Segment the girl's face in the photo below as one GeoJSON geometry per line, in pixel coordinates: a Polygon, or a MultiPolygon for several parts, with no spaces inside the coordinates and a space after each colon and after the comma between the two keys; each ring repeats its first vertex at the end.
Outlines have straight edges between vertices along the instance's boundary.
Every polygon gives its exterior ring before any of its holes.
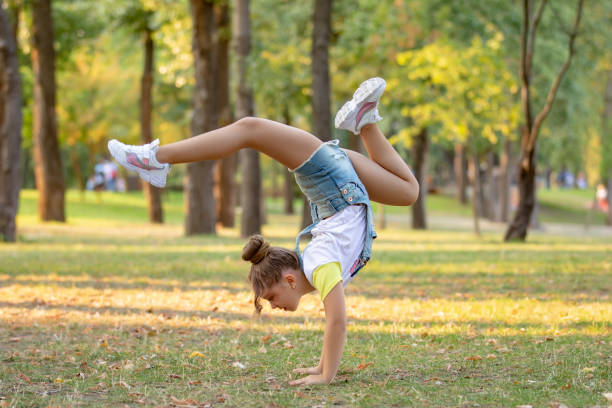
{"type": "Polygon", "coordinates": [[[272,286],[266,289],[262,294],[262,298],[269,301],[272,308],[274,309],[278,308],[287,311],[296,311],[301,297],[296,287],[296,280],[291,270],[287,272],[283,272],[283,276],[281,280],[272,286]]]}

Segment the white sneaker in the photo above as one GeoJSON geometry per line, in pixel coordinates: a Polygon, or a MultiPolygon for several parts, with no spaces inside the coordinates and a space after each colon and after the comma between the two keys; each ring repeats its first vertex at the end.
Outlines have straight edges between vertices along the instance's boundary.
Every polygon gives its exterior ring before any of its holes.
{"type": "Polygon", "coordinates": [[[159,188],[164,187],[166,183],[166,178],[170,168],[170,164],[166,163],[162,164],[157,161],[156,156],[159,144],[159,138],[148,144],[140,146],[126,145],[114,139],[108,142],[108,149],[117,162],[127,169],[136,171],[142,179],[159,188]]]}
{"type": "Polygon", "coordinates": [[[367,80],[362,83],[355,92],[352,99],[344,104],[338,112],[335,118],[335,127],[341,129],[349,130],[355,134],[359,134],[362,127],[367,124],[379,122],[382,118],[379,116],[377,108],[379,100],[385,89],[386,83],[383,78],[376,77],[367,80]]]}

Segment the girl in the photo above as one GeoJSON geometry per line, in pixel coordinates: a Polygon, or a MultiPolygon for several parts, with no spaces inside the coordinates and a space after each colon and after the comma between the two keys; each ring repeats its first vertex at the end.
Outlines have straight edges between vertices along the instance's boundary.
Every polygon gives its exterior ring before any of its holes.
{"type": "Polygon", "coordinates": [[[308,376],[290,382],[291,386],[328,383],[335,377],[343,353],[346,331],[344,288],[370,258],[373,238],[377,237],[373,227],[370,199],[388,205],[411,205],[418,197],[418,185],[410,169],[381,133],[376,124],[381,119],[376,108],[387,83],[382,78],[372,78],[362,83],[348,102],[338,112],[335,119],[335,127],[359,133],[371,159],[356,152],[339,148],[336,140],[324,143],[308,132],[269,120],[247,117],[225,127],[161,147],[158,140],[143,146],[129,146],[112,139],[107,146],[114,158],[127,169],[136,171],[145,180],[158,187],[164,187],[170,164],[219,159],[244,148],[254,148],[280,162],[294,172],[297,183],[310,201],[313,224],[298,234],[295,250],[270,246],[260,235],[252,236],[243,249],[242,258],[252,263],[249,277],[254,293],[254,303],[257,313],[261,311],[261,298],[270,302],[272,307],[295,312],[302,296],[317,289],[324,304],[326,323],[322,352],[319,365],[311,368],[299,368],[293,371],[308,376]],[[301,254],[299,246],[300,237],[311,233],[312,239],[301,254]]]}

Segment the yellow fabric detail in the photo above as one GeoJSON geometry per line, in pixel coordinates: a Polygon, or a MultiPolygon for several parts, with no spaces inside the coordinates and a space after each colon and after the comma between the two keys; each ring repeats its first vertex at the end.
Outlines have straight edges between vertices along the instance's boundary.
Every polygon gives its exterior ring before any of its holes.
{"type": "Polygon", "coordinates": [[[331,262],[317,267],[313,273],[313,286],[321,293],[321,300],[324,300],[328,293],[335,287],[337,283],[342,281],[341,272],[341,266],[339,262],[331,262]]]}

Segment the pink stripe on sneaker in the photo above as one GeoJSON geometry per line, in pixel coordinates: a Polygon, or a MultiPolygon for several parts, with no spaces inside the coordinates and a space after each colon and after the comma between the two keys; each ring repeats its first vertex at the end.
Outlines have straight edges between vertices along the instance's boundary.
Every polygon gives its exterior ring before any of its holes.
{"type": "Polygon", "coordinates": [[[376,106],[376,102],[367,102],[362,106],[357,114],[356,119],[356,123],[355,127],[358,128],[360,122],[364,114],[371,110],[376,106]]]}
{"type": "Polygon", "coordinates": [[[153,170],[163,170],[163,168],[157,167],[150,165],[149,161],[147,158],[143,158],[141,161],[136,154],[130,152],[126,154],[126,159],[127,163],[139,168],[150,171],[153,170]]]}

